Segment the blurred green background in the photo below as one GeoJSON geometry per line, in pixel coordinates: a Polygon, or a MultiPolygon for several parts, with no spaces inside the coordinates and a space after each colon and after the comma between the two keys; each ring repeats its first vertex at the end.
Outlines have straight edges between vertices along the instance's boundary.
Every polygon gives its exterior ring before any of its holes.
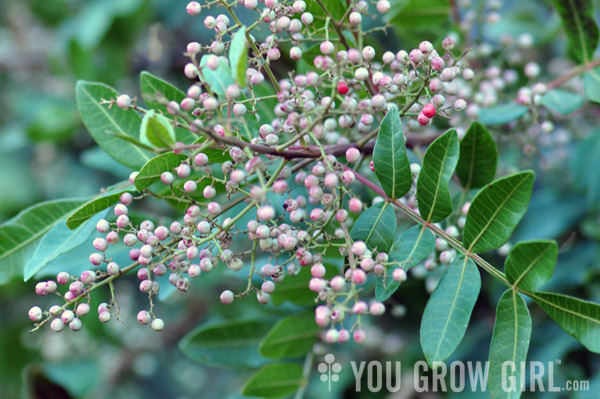
{"type": "MultiPolygon", "coordinates": [[[[206,42],[210,39],[199,18],[190,18],[185,12],[185,0],[1,0],[0,7],[0,223],[27,206],[46,199],[91,196],[102,188],[126,178],[131,172],[99,151],[79,120],[74,97],[75,82],[79,79],[102,81],[125,93],[139,94],[138,75],[143,69],[185,88],[181,72],[186,60],[182,53],[190,40],[206,42]]],[[[135,323],[135,313],[143,303],[133,282],[121,281],[116,290],[125,323],[112,322],[105,326],[89,316],[80,332],[51,333],[48,329],[29,335],[28,308],[42,301],[33,293],[34,282],[14,281],[0,287],[0,399],[29,397],[42,398],[206,398],[239,397],[240,387],[252,371],[232,371],[202,366],[187,358],[176,346],[180,338],[201,322],[234,319],[244,316],[284,313],[291,308],[258,308],[251,299],[226,308],[216,303],[217,293],[225,286],[216,272],[198,282],[187,294],[175,294],[160,306],[169,328],[160,335],[135,323]]],[[[600,192],[600,132],[596,131],[600,107],[588,105],[568,118],[557,117],[555,132],[539,140],[533,130],[524,128],[519,139],[498,131],[504,170],[532,168],[537,171],[536,187],[529,211],[512,241],[531,238],[557,238],[562,249],[554,278],[546,288],[600,301],[600,260],[598,256],[600,192]],[[535,152],[523,154],[523,142],[533,142],[535,152]]],[[[323,353],[333,351],[341,361],[378,359],[401,360],[407,365],[423,358],[418,342],[419,321],[427,298],[424,280],[412,279],[392,299],[406,308],[405,318],[388,316],[374,321],[368,333],[375,337],[372,345],[323,348],[323,353]]],[[[544,66],[544,73],[555,76],[566,68],[562,60],[565,48],[556,16],[546,0],[522,2],[505,1],[500,22],[490,27],[483,23],[472,31],[476,42],[484,37],[495,46],[489,60],[506,58],[499,43],[502,35],[530,31],[535,37],[535,46],[527,56],[544,66]]],[[[529,359],[547,362],[562,358],[562,365],[556,368],[558,380],[583,379],[592,381],[593,392],[524,394],[523,398],[597,398],[600,387],[600,357],[587,352],[540,311],[532,308],[535,329],[529,359]]],[[[487,358],[495,305],[502,288],[487,277],[470,328],[454,359],[481,360],[487,358]]],[[[399,16],[389,34],[370,38],[376,47],[411,48],[424,38],[441,40],[452,28],[447,20],[405,21],[399,16]]],[[[305,396],[312,398],[332,397],[368,398],[382,395],[355,392],[349,366],[330,394],[316,376],[305,396]]],[[[64,268],[84,268],[87,254],[85,248],[47,267],[48,275],[64,268]]],[[[485,397],[479,392],[442,395],[461,399],[485,397]]],[[[580,82],[568,83],[573,90],[581,90],[580,82]]],[[[443,394],[430,394],[421,397],[436,398],[443,394]]],[[[477,0],[469,9],[479,10],[477,0]]]]}

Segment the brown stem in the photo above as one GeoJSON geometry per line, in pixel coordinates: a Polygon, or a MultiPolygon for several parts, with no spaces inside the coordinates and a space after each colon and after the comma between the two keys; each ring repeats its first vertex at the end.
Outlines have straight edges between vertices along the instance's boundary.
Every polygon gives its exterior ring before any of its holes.
{"type": "Polygon", "coordinates": [[[550,89],[557,87],[565,83],[573,78],[582,74],[592,69],[597,66],[600,66],[600,58],[593,60],[589,62],[575,67],[564,74],[560,76],[554,80],[546,84],[547,88],[550,89]]]}
{"type": "Polygon", "coordinates": [[[382,188],[378,186],[367,178],[349,167],[344,168],[354,173],[356,179],[381,196],[387,201],[392,203],[413,220],[432,231],[435,235],[444,239],[451,245],[455,247],[467,257],[471,258],[475,262],[494,277],[509,287],[514,287],[508,281],[505,274],[476,254],[463,247],[461,242],[449,235],[443,230],[434,224],[423,219],[420,215],[407,205],[398,200],[392,200],[386,195],[382,188]]]}

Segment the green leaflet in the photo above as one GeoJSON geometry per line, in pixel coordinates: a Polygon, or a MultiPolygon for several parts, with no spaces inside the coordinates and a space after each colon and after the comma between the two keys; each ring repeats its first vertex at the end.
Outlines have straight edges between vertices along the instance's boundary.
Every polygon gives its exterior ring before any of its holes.
{"type": "Polygon", "coordinates": [[[478,193],[472,202],[468,212],[463,234],[463,242],[470,252],[479,253],[500,247],[507,241],[518,223],[525,213],[530,199],[534,180],[534,172],[526,171],[504,177],[496,180],[485,187],[478,193]]]}
{"type": "Polygon", "coordinates": [[[79,206],[67,219],[66,224],[69,229],[74,229],[99,212],[117,203],[121,194],[128,192],[132,193],[135,192],[135,186],[124,184],[119,184],[112,187],[102,194],[93,198],[79,206]]]}
{"type": "Polygon", "coordinates": [[[537,292],[534,294],[528,295],[559,325],[569,334],[577,339],[589,350],[595,353],[600,353],[600,305],[569,296],[555,293],[537,292]]]}
{"type": "Polygon", "coordinates": [[[147,187],[160,179],[160,175],[164,172],[171,171],[181,164],[182,161],[186,159],[186,156],[182,154],[176,154],[172,152],[167,152],[169,153],[162,154],[148,161],[140,170],[134,181],[136,188],[140,192],[147,187]]]}
{"type": "Polygon", "coordinates": [[[471,313],[478,297],[481,285],[481,278],[476,265],[472,260],[461,255],[456,257],[444,274],[437,287],[428,301],[422,319],[420,333],[421,345],[426,358],[429,364],[435,367],[434,363],[446,360],[455,350],[464,336],[470,319],[471,313]]]}
{"type": "Polygon", "coordinates": [[[478,116],[479,120],[482,124],[490,126],[495,125],[502,125],[518,119],[527,113],[528,107],[516,103],[510,102],[489,107],[481,108],[478,116]]]}
{"type": "Polygon", "coordinates": [[[242,26],[237,32],[233,34],[229,49],[229,62],[231,69],[233,79],[238,85],[241,88],[246,86],[246,75],[248,53],[248,49],[246,45],[246,27],[242,26]]]}
{"type": "Polygon", "coordinates": [[[143,117],[140,128],[140,142],[150,147],[161,148],[171,148],[175,143],[175,135],[174,128],[169,119],[162,115],[157,113],[153,110],[149,110],[143,117]]]}
{"type": "Polygon", "coordinates": [[[134,140],[139,136],[139,129],[141,122],[141,118],[135,110],[124,110],[114,105],[109,109],[108,104],[101,104],[102,100],[116,99],[118,94],[113,88],[101,83],[78,81],[76,88],[76,96],[78,108],[82,121],[97,144],[110,156],[118,162],[133,169],[141,167],[152,157],[152,153],[137,146],[131,142],[120,137],[129,137],[134,140]]]}
{"type": "Polygon", "coordinates": [[[500,299],[496,311],[496,317],[490,349],[489,360],[488,389],[492,398],[517,399],[521,397],[521,364],[526,361],[532,329],[532,321],[526,303],[518,292],[514,290],[506,290],[500,299]],[[508,368],[504,366],[506,362],[513,367],[508,368]]]}
{"type": "Polygon", "coordinates": [[[355,241],[361,240],[365,242],[370,250],[376,250],[382,252],[388,252],[393,244],[397,222],[395,213],[392,207],[386,202],[379,202],[363,212],[355,222],[350,233],[351,238],[355,241]]]}
{"type": "Polygon", "coordinates": [[[583,97],[574,93],[558,89],[552,89],[540,98],[540,104],[563,115],[567,115],[575,111],[583,106],[583,97]]]}
{"type": "Polygon", "coordinates": [[[319,334],[320,328],[315,322],[314,311],[309,311],[304,313],[288,316],[278,321],[269,332],[259,345],[259,353],[264,357],[276,359],[300,357],[305,356],[315,343],[319,334]]]}
{"type": "Polygon", "coordinates": [[[96,225],[99,220],[105,216],[108,211],[106,210],[87,221],[74,230],[69,229],[64,221],[60,221],[42,237],[37,247],[26,263],[24,269],[24,281],[27,281],[45,267],[49,263],[58,258],[69,251],[85,243],[92,233],[96,232],[96,225]]]}
{"type": "Polygon", "coordinates": [[[595,68],[585,73],[583,86],[585,95],[588,100],[598,103],[600,103],[600,68],[595,68]]]}
{"type": "MultiPolygon", "coordinates": [[[[402,267],[407,270],[411,267],[416,265],[432,253],[435,249],[435,238],[432,232],[428,229],[419,225],[415,225],[402,233],[395,241],[388,255],[389,262],[395,261],[401,263],[400,267],[402,267]]],[[[394,266],[388,268],[385,279],[381,277],[377,279],[375,292],[376,300],[382,302],[389,298],[397,289],[401,283],[393,279],[392,276],[394,266]]]]}
{"type": "Polygon", "coordinates": [[[556,242],[552,240],[542,240],[538,241],[526,241],[517,243],[511,250],[506,260],[505,269],[507,280],[516,287],[526,291],[533,292],[550,279],[553,273],[557,260],[558,248],[556,242]]]}
{"type": "Polygon", "coordinates": [[[456,173],[461,183],[465,190],[481,187],[491,182],[495,177],[497,165],[498,153],[495,141],[487,129],[480,122],[473,122],[467,131],[460,144],[460,155],[456,169],[456,173]]]}
{"type": "Polygon", "coordinates": [[[20,276],[27,261],[31,256],[43,236],[57,224],[63,218],[85,201],[81,199],[62,199],[42,202],[25,209],[8,221],[0,225],[0,279],[0,284],[7,282],[16,276],[20,276]]]}
{"type": "Polygon", "coordinates": [[[226,88],[234,83],[230,67],[224,59],[220,58],[219,61],[219,65],[217,69],[213,71],[206,66],[209,55],[204,55],[200,61],[200,70],[201,68],[200,78],[217,96],[224,97],[225,95],[226,88]]]}
{"type": "Polygon", "coordinates": [[[592,0],[553,0],[553,4],[559,15],[562,21],[562,25],[567,37],[569,54],[576,62],[581,63],[588,62],[591,58],[598,44],[600,32],[594,18],[594,6],[592,0]]]}
{"type": "Polygon", "coordinates": [[[270,320],[251,320],[249,321],[235,321],[214,325],[202,325],[190,332],[179,341],[179,348],[186,356],[199,363],[215,367],[243,368],[260,366],[265,363],[265,359],[261,358],[258,353],[258,347],[263,338],[271,328],[274,323],[270,320]]]}
{"type": "Polygon", "coordinates": [[[453,211],[451,198],[448,185],[453,174],[459,158],[459,144],[456,130],[451,129],[436,139],[428,148],[424,156],[423,163],[417,183],[417,193],[418,205],[421,216],[427,221],[435,223],[443,220],[453,211]]]}
{"type": "Polygon", "coordinates": [[[373,152],[373,159],[375,172],[379,180],[386,195],[392,199],[398,199],[407,193],[412,186],[413,180],[407,155],[399,112],[395,104],[388,111],[381,123],[379,131],[373,152]]]}
{"type": "Polygon", "coordinates": [[[277,398],[286,397],[296,391],[303,382],[302,367],[295,363],[276,363],[265,366],[252,375],[243,387],[242,392],[243,396],[268,398],[277,398]]]}

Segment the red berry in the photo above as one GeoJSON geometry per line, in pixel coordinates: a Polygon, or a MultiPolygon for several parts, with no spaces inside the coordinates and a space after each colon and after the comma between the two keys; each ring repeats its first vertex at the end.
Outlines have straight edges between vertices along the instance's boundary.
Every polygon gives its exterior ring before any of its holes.
{"type": "Polygon", "coordinates": [[[420,112],[417,119],[420,124],[423,125],[423,126],[428,124],[430,120],[431,119],[426,116],[425,116],[423,112],[420,112]]]}
{"type": "Polygon", "coordinates": [[[422,111],[424,115],[428,118],[432,118],[436,113],[436,109],[434,105],[430,103],[424,106],[422,111]]]}
{"type": "Polygon", "coordinates": [[[337,87],[338,93],[344,95],[348,93],[349,89],[347,83],[344,81],[339,81],[337,87]]]}

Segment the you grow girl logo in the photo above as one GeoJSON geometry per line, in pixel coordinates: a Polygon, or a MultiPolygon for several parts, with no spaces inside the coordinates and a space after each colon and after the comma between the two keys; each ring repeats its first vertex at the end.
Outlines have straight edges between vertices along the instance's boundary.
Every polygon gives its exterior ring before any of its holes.
{"type": "Polygon", "coordinates": [[[331,392],[331,382],[337,382],[339,379],[339,375],[337,374],[341,372],[342,367],[340,363],[335,362],[335,356],[332,354],[327,354],[324,358],[325,362],[320,363],[318,366],[318,370],[321,374],[320,379],[324,382],[328,382],[328,388],[331,392]]]}
{"type": "MultiPolygon", "coordinates": [[[[434,362],[434,368],[430,369],[426,361],[417,361],[410,370],[413,385],[410,391],[421,392],[487,392],[490,387],[492,392],[512,393],[520,391],[543,392],[589,391],[590,387],[589,380],[574,380],[562,381],[562,385],[554,381],[554,367],[561,364],[560,359],[544,363],[536,361],[514,363],[507,361],[502,364],[500,381],[502,386],[494,386],[499,381],[495,381],[489,386],[488,381],[490,369],[490,362],[455,361],[448,365],[443,362],[434,362]]],[[[383,390],[389,392],[399,392],[402,384],[402,366],[400,361],[390,361],[382,362],[373,360],[369,362],[363,361],[351,361],[350,365],[354,375],[356,392],[360,392],[365,388],[371,392],[379,392],[383,390]]],[[[342,369],[341,364],[336,362],[334,354],[327,354],[318,366],[321,382],[327,382],[331,393],[331,383],[339,381],[339,374],[342,369]]]]}

